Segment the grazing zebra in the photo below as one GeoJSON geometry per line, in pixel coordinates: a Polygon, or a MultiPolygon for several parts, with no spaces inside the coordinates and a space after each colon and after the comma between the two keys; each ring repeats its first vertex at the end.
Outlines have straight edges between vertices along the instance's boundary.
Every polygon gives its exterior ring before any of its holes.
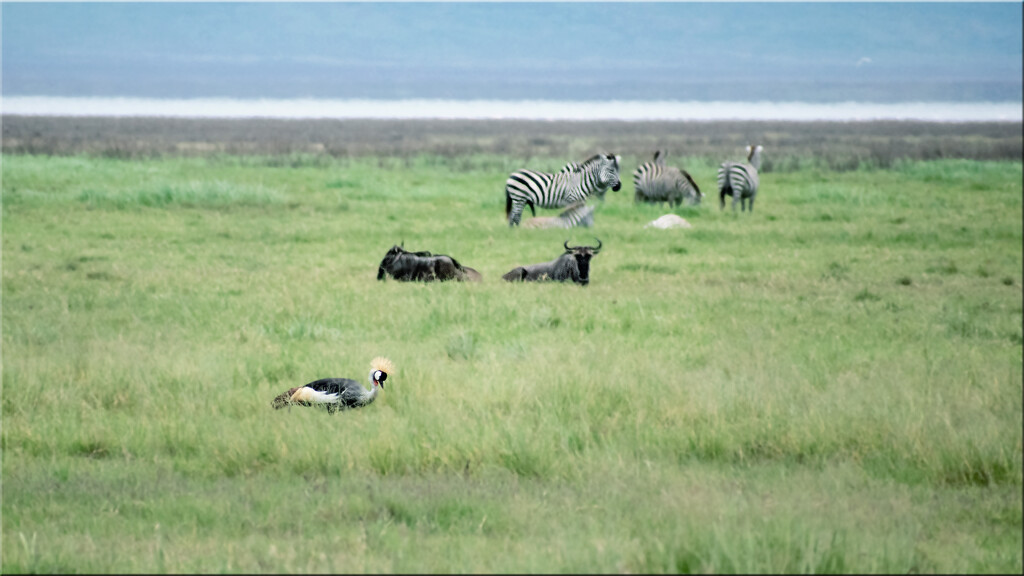
{"type": "Polygon", "coordinates": [[[703,196],[690,174],[684,170],[670,166],[666,166],[664,162],[665,154],[661,151],[656,151],[653,160],[642,164],[636,169],[633,176],[635,187],[635,202],[667,203],[671,206],[677,206],[685,200],[687,204],[694,205],[699,204],[703,196]]]}
{"type": "Polygon", "coordinates": [[[594,206],[588,206],[582,201],[571,206],[555,217],[535,217],[521,224],[525,228],[545,229],[558,228],[568,229],[577,226],[591,227],[593,224],[593,218],[594,206]]]}
{"type": "Polygon", "coordinates": [[[761,165],[761,154],[764,148],[760,145],[754,146],[747,145],[746,149],[747,153],[747,163],[726,162],[721,164],[718,173],[717,179],[720,192],[720,208],[724,210],[726,194],[733,197],[732,207],[734,212],[738,201],[741,206],[741,211],[746,209],[746,202],[749,198],[749,210],[753,211],[754,200],[759,187],[759,178],[758,171],[761,165]]]}
{"type": "Polygon", "coordinates": [[[609,186],[616,192],[622,187],[619,177],[619,157],[611,154],[597,154],[580,164],[570,163],[558,173],[553,174],[524,169],[513,172],[506,181],[505,193],[506,197],[506,217],[510,226],[519,225],[524,207],[529,206],[532,214],[536,215],[535,206],[546,208],[559,208],[579,202],[585,202],[590,195],[602,196],[609,186]]]}

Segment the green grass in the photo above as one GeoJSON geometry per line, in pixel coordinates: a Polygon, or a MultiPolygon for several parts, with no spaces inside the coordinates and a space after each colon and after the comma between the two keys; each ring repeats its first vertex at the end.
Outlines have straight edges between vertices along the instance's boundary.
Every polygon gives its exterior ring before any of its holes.
{"type": "Polygon", "coordinates": [[[509,230],[504,222],[503,182],[515,159],[489,156],[291,160],[255,157],[129,160],[80,157],[7,156],[3,157],[3,572],[909,572],[1020,572],[1022,568],[1022,164],[970,161],[898,162],[886,170],[767,172],[752,215],[720,211],[714,193],[714,162],[680,159],[707,194],[703,207],[678,209],[694,226],[686,230],[643,229],[666,209],[633,205],[629,180],[598,207],[592,230],[509,230]],[[271,410],[270,399],[290,387],[329,375],[365,379],[371,357],[387,354],[399,367],[379,401],[366,409],[333,415],[312,409],[271,410]],[[482,284],[376,282],[377,265],[391,244],[447,254],[482,272],[482,284]],[[504,283],[499,276],[516,266],[554,258],[564,242],[589,243],[595,235],[605,246],[592,263],[590,286],[504,283]]]}

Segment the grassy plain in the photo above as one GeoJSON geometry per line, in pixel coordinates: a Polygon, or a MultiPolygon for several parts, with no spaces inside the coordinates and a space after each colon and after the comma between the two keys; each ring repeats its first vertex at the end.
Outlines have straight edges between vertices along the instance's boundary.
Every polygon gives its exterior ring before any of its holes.
{"type": "MultiPolygon", "coordinates": [[[[500,154],[333,157],[321,155],[116,158],[6,154],[3,158],[3,572],[325,572],[531,572],[1020,572],[1022,568],[1022,172],[1020,161],[894,161],[888,169],[828,170],[822,166],[764,173],[755,214],[720,212],[713,196],[715,163],[705,157],[676,157],[708,194],[704,206],[677,210],[694,228],[669,232],[642,228],[666,209],[633,205],[629,174],[646,151],[627,151],[623,191],[609,194],[588,231],[509,230],[503,220],[503,178],[526,159],[500,154]],[[333,415],[310,409],[271,410],[270,399],[282,390],[325,376],[365,377],[371,357],[388,355],[400,368],[379,400],[366,409],[333,415]],[[450,254],[483,273],[484,283],[424,285],[374,281],[383,252],[403,239],[407,248],[450,254]],[[503,283],[499,276],[516,265],[552,259],[565,241],[590,242],[595,234],[605,245],[592,264],[590,286],[503,283]]],[[[534,158],[530,166],[555,169],[574,157],[534,158]]]]}

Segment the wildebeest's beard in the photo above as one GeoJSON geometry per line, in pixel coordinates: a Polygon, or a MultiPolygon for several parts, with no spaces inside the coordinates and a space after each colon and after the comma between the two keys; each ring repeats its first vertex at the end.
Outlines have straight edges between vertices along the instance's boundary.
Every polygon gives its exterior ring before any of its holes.
{"type": "Polygon", "coordinates": [[[585,285],[589,283],[589,267],[591,256],[588,254],[574,254],[577,263],[581,284],[585,285]]]}

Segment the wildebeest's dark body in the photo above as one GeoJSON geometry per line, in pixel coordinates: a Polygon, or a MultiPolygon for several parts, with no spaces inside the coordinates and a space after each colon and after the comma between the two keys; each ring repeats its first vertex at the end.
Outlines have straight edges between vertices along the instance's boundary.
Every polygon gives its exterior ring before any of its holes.
{"type": "Polygon", "coordinates": [[[406,250],[401,246],[395,245],[388,251],[379,266],[377,280],[383,280],[388,276],[400,281],[419,281],[428,282],[436,280],[480,281],[481,277],[478,271],[470,267],[464,266],[450,256],[439,254],[435,255],[428,251],[411,252],[406,250]]]}
{"type": "Polygon", "coordinates": [[[568,280],[585,286],[589,284],[589,271],[591,258],[599,253],[602,244],[598,238],[598,245],[594,247],[581,246],[571,247],[565,241],[564,245],[566,252],[554,260],[543,263],[518,267],[502,276],[504,280],[512,282],[517,281],[555,281],[564,282],[568,280]]]}

